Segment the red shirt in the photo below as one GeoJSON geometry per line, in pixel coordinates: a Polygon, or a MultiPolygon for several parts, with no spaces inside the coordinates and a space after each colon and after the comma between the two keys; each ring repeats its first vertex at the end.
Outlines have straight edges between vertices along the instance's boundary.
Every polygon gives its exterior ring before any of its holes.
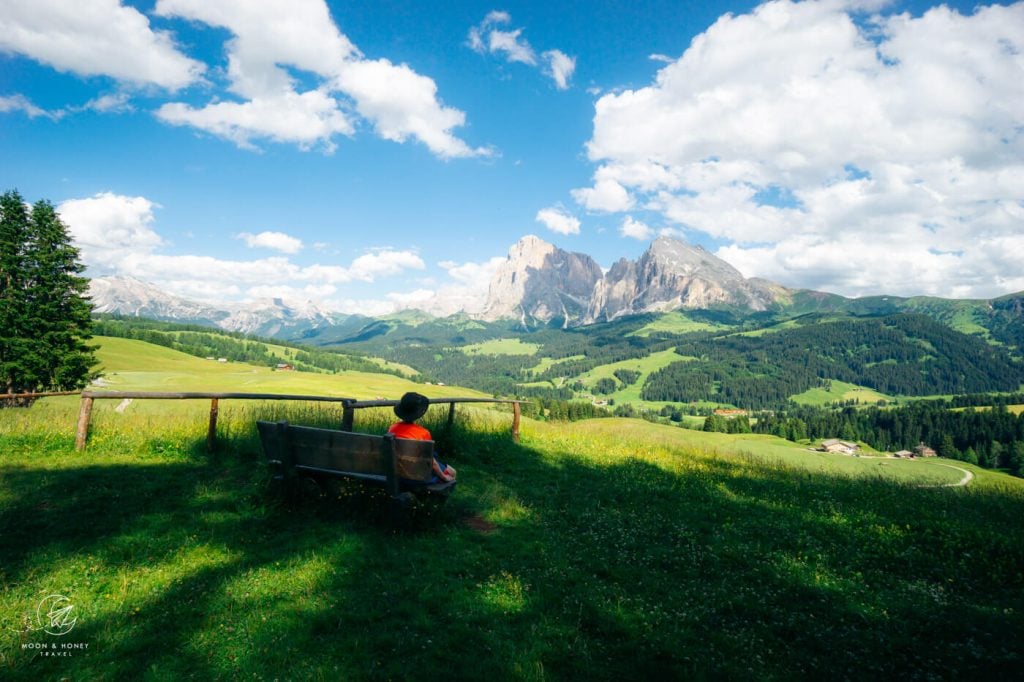
{"type": "Polygon", "coordinates": [[[414,423],[399,422],[391,426],[388,432],[394,435],[398,438],[420,440],[433,440],[430,432],[426,428],[414,423]]]}

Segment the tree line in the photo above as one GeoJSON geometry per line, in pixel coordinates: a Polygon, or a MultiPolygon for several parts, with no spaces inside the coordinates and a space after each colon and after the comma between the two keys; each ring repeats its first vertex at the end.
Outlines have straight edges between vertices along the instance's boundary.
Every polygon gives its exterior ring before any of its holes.
{"type": "Polygon", "coordinates": [[[990,400],[989,409],[957,408],[955,401],[937,400],[916,401],[901,407],[884,409],[876,408],[831,410],[809,406],[794,406],[782,411],[760,415],[752,430],[793,440],[839,437],[846,440],[863,442],[881,451],[911,450],[920,443],[930,446],[941,456],[964,461],[988,468],[1004,468],[1019,476],[1024,465],[1024,413],[1015,414],[1009,410],[1004,399],[990,400]]]}
{"type": "Polygon", "coordinates": [[[400,371],[385,367],[364,357],[317,349],[266,339],[252,340],[237,333],[211,331],[204,327],[146,320],[104,316],[94,321],[94,332],[98,335],[134,339],[169,348],[198,357],[213,357],[269,367],[284,363],[305,371],[337,373],[344,371],[356,371],[406,376],[400,371]],[[290,358],[271,349],[268,345],[282,345],[296,350],[290,358]]]}
{"type": "Polygon", "coordinates": [[[93,347],[87,343],[91,336],[91,306],[85,295],[89,281],[80,275],[84,270],[67,228],[50,202],[43,199],[28,207],[18,191],[11,190],[0,195],[0,393],[19,393],[76,390],[82,388],[95,376],[92,369],[97,362],[93,347]]]}

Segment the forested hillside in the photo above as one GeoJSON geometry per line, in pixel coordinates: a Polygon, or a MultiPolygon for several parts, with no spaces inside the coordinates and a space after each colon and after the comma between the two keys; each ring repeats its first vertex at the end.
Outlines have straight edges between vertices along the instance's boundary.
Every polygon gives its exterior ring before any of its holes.
{"type": "MultiPolygon", "coordinates": [[[[923,314],[893,314],[880,317],[842,317],[813,314],[780,323],[775,319],[737,320],[721,312],[713,320],[723,331],[678,333],[662,330],[638,335],[656,317],[643,316],[600,325],[563,330],[548,328],[527,332],[495,324],[454,330],[437,323],[415,325],[389,324],[388,331],[346,346],[413,366],[428,376],[494,393],[567,399],[585,389],[593,394],[609,393],[615,387],[599,385],[581,387],[576,379],[595,368],[675,348],[680,361],[650,374],[641,390],[643,400],[680,403],[707,402],[753,409],[781,408],[795,395],[833,380],[869,387],[887,395],[919,396],[1017,390],[1024,382],[1024,366],[1010,355],[1007,344],[987,341],[980,335],[962,333],[923,314]],[[532,354],[465,354],[461,347],[501,336],[527,341],[538,349],[532,354]]],[[[1009,322],[1005,334],[1012,335],[1016,327],[1009,322]]]]}
{"type": "Polygon", "coordinates": [[[336,372],[349,370],[406,376],[404,372],[386,367],[365,357],[305,346],[273,339],[267,339],[226,331],[212,331],[207,327],[166,322],[102,316],[93,323],[97,335],[134,339],[167,347],[198,357],[214,357],[272,367],[284,363],[306,371],[336,372]]]}
{"type": "Polygon", "coordinates": [[[1012,360],[1005,350],[974,336],[959,333],[923,315],[900,314],[877,318],[820,322],[805,319],[803,326],[758,336],[727,335],[701,339],[680,339],[676,353],[692,358],[669,366],[650,376],[642,392],[645,399],[682,402],[716,401],[753,409],[773,408],[785,405],[789,397],[832,379],[866,386],[887,394],[915,396],[1017,390],[1024,381],[1024,366],[1012,360]]]}
{"type": "Polygon", "coordinates": [[[472,387],[492,394],[564,401],[608,396],[617,403],[642,400],[656,410],[666,403],[733,406],[753,410],[786,408],[793,396],[837,381],[868,388],[886,396],[922,396],[1017,391],[1024,383],[1024,363],[1010,354],[1018,332],[1017,298],[1000,299],[1005,325],[981,334],[965,334],[926,315],[901,313],[867,318],[818,313],[780,321],[777,317],[736,318],[724,312],[687,313],[704,331],[674,331],[671,325],[657,325],[658,315],[637,316],[609,323],[566,329],[548,327],[526,331],[509,322],[486,323],[458,317],[439,320],[417,317],[378,320],[336,346],[323,348],[187,326],[104,317],[97,321],[97,333],[146,340],[200,356],[214,356],[272,366],[283,361],[314,372],[352,370],[399,373],[373,360],[372,356],[411,367],[420,380],[472,387]],[[641,361],[661,353],[658,363],[640,367],[641,361]],[[674,352],[679,361],[666,365],[666,353],[674,352]],[[632,394],[616,393],[633,385],[632,394]]]}

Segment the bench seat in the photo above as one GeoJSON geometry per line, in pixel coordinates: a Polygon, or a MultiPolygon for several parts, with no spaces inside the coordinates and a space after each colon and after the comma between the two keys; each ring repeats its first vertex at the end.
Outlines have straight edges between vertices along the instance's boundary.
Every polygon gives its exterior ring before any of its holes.
{"type": "Polygon", "coordinates": [[[433,441],[401,439],[389,434],[380,436],[327,429],[291,425],[285,421],[274,422],[258,421],[257,426],[266,459],[274,471],[274,478],[289,483],[302,476],[350,478],[382,486],[395,498],[406,493],[448,496],[456,482],[429,483],[433,478],[433,441]]]}

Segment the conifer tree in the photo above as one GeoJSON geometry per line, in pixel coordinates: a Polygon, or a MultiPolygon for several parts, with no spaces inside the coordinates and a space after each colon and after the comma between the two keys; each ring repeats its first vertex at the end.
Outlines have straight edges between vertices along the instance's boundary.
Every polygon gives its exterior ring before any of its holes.
{"type": "Polygon", "coordinates": [[[88,280],[80,275],[85,268],[79,261],[79,251],[72,245],[67,229],[52,205],[47,201],[39,201],[33,207],[30,220],[36,235],[29,248],[31,275],[28,288],[29,309],[28,318],[34,331],[38,350],[45,360],[36,374],[40,385],[52,390],[70,390],[81,387],[88,381],[90,367],[96,363],[92,348],[86,345],[91,333],[91,305],[85,295],[88,288],[88,280]]]}
{"type": "Polygon", "coordinates": [[[947,433],[942,435],[942,439],[938,449],[938,454],[942,457],[950,459],[962,459],[962,455],[958,449],[955,446],[952,436],[947,433]]]}
{"type": "Polygon", "coordinates": [[[1016,476],[1021,476],[1024,471],[1024,441],[1015,441],[1007,447],[1006,465],[1010,473],[1016,476]]]}
{"type": "Polygon", "coordinates": [[[77,249],[72,245],[67,230],[50,202],[40,201],[29,211],[16,190],[0,195],[0,387],[7,393],[76,389],[85,385],[90,378],[90,369],[96,362],[92,349],[86,344],[91,332],[91,306],[85,295],[89,280],[79,275],[83,270],[77,249]]]}
{"type": "Polygon", "coordinates": [[[24,374],[23,359],[29,350],[25,344],[27,337],[26,302],[24,297],[26,272],[25,253],[30,234],[29,215],[23,199],[17,191],[9,191],[0,196],[0,392],[11,393],[20,388],[20,377],[24,374]]]}

